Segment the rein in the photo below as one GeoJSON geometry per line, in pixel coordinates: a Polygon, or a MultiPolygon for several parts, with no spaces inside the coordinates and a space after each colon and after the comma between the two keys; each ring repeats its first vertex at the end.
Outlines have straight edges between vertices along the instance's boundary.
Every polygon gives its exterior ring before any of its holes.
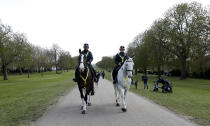
{"type": "Polygon", "coordinates": [[[86,82],[88,77],[89,69],[87,67],[87,74],[85,78],[80,74],[81,79],[84,81],[84,85],[86,88],[86,82]]]}
{"type": "Polygon", "coordinates": [[[122,73],[123,80],[125,81],[125,89],[126,87],[126,83],[128,79],[129,78],[124,78],[123,73],[124,72],[120,72],[122,73]]]}

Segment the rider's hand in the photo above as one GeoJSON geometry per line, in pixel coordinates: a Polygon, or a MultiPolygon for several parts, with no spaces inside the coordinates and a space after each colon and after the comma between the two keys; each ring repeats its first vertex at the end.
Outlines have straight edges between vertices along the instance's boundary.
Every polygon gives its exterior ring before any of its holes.
{"type": "Polygon", "coordinates": [[[119,67],[121,64],[122,63],[118,63],[119,67]]]}
{"type": "Polygon", "coordinates": [[[89,60],[87,63],[88,64],[90,64],[89,60]]]}

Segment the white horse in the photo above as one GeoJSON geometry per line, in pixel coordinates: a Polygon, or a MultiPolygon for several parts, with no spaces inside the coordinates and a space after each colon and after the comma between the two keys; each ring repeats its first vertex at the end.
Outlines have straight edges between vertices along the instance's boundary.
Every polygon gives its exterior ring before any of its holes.
{"type": "Polygon", "coordinates": [[[117,80],[118,80],[117,84],[114,84],[115,95],[116,99],[116,106],[117,106],[121,105],[119,104],[120,100],[120,96],[121,96],[122,106],[122,111],[125,112],[127,111],[126,102],[126,96],[127,92],[129,89],[131,84],[131,80],[132,74],[134,63],[132,58],[128,58],[121,67],[118,72],[117,76],[117,80]],[[124,89],[124,93],[123,91],[124,89]]]}

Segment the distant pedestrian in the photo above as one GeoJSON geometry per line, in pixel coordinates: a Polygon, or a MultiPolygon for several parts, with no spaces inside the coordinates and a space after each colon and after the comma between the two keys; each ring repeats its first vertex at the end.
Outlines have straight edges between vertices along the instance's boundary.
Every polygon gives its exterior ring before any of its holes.
{"type": "Polygon", "coordinates": [[[148,89],[148,77],[146,73],[142,76],[142,80],[144,84],[144,89],[148,89]]]}
{"type": "Polygon", "coordinates": [[[138,87],[138,80],[136,80],[135,85],[136,90],[138,87]]]}
{"type": "Polygon", "coordinates": [[[103,70],[102,73],[101,72],[102,75],[103,80],[105,76],[105,72],[103,70]]]}

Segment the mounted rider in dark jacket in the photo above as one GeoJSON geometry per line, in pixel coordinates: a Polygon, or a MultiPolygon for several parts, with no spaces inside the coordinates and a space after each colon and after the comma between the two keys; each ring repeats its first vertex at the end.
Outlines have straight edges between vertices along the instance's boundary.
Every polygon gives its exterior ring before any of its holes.
{"type": "Polygon", "coordinates": [[[117,82],[117,74],[119,69],[120,69],[127,57],[126,53],[123,51],[125,51],[125,47],[124,46],[120,46],[120,53],[116,54],[115,59],[115,63],[116,65],[113,70],[112,75],[113,79],[113,83],[116,84],[117,82]]]}

